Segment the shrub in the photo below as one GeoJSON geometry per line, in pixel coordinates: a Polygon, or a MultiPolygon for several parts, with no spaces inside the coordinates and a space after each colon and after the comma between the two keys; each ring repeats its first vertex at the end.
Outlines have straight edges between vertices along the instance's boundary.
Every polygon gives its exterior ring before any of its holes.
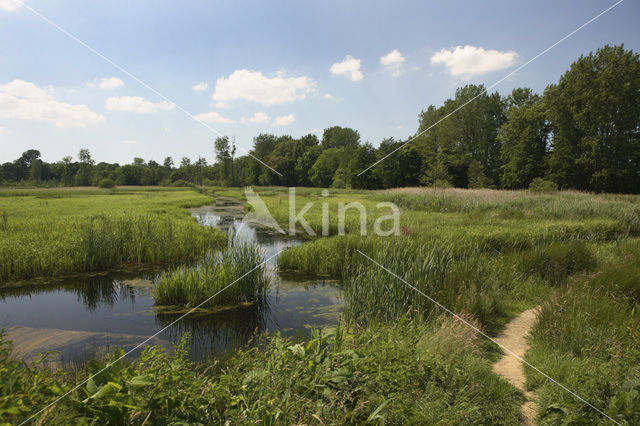
{"type": "Polygon", "coordinates": [[[558,191],[558,187],[556,183],[549,180],[546,180],[542,178],[536,178],[532,180],[529,186],[529,191],[536,193],[550,193],[558,191]]]}
{"type": "Polygon", "coordinates": [[[171,186],[176,187],[191,187],[195,186],[193,183],[186,181],[182,179],[181,179],[174,181],[171,185],[171,186]]]}
{"type": "Polygon", "coordinates": [[[116,186],[114,181],[112,179],[107,178],[100,180],[100,181],[98,185],[101,188],[113,188],[116,186]]]}

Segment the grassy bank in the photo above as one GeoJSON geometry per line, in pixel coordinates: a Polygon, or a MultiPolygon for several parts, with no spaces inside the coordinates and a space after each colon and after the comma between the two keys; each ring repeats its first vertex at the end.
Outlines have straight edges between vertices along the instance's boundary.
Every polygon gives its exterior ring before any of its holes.
{"type": "Polygon", "coordinates": [[[93,189],[0,190],[0,281],[14,280],[99,270],[130,263],[178,262],[194,258],[210,249],[224,245],[226,238],[222,231],[200,227],[185,208],[212,203],[211,198],[190,190],[176,189],[121,188],[105,191],[93,189]]]}
{"type": "Polygon", "coordinates": [[[263,257],[258,247],[253,245],[243,245],[239,246],[231,246],[221,251],[208,254],[194,266],[182,266],[162,274],[155,280],[154,297],[157,305],[176,305],[188,308],[196,306],[206,301],[201,307],[208,308],[216,306],[233,305],[264,300],[269,281],[263,257]]]}
{"type": "MultiPolygon", "coordinates": [[[[599,254],[601,266],[591,273],[572,276],[566,284],[557,288],[544,304],[530,339],[532,346],[526,357],[528,361],[559,381],[622,424],[638,424],[640,420],[640,260],[640,240],[631,240],[603,246],[599,254]]],[[[603,417],[590,407],[580,402],[533,371],[527,370],[527,383],[540,397],[540,419],[546,423],[566,422],[571,424],[603,422],[603,417]]]]}
{"type": "MultiPolygon", "coordinates": [[[[436,423],[449,424],[516,424],[519,419],[519,404],[523,399],[517,391],[491,373],[489,363],[481,357],[481,349],[473,334],[448,320],[428,329],[414,322],[404,322],[393,327],[371,328],[358,334],[344,334],[339,328],[332,337],[314,333],[308,341],[295,342],[274,335],[267,338],[262,349],[241,350],[225,362],[201,366],[192,363],[182,346],[171,357],[158,348],[147,349],[134,364],[119,362],[43,413],[41,422],[59,424],[88,421],[123,424],[216,423],[314,424],[380,422],[396,424],[436,423]]],[[[0,342],[0,367],[5,373],[0,384],[0,414],[6,422],[20,422],[72,387],[75,381],[103,368],[104,362],[93,361],[78,370],[53,372],[9,360],[7,342],[0,342]]],[[[116,350],[112,359],[121,354],[116,350]]]]}

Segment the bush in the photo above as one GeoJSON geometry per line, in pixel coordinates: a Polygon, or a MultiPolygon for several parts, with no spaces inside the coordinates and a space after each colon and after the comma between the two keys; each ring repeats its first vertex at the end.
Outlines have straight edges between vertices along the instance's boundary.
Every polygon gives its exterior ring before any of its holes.
{"type": "Polygon", "coordinates": [[[193,183],[186,181],[182,179],[179,179],[172,183],[171,186],[176,187],[194,187],[195,185],[193,183]]]}
{"type": "Polygon", "coordinates": [[[116,186],[114,181],[112,179],[107,178],[100,180],[100,181],[98,185],[101,188],[113,188],[116,186]]]}
{"type": "Polygon", "coordinates": [[[542,178],[536,178],[532,180],[529,186],[529,191],[537,193],[550,193],[558,191],[558,187],[556,183],[542,178]]]}

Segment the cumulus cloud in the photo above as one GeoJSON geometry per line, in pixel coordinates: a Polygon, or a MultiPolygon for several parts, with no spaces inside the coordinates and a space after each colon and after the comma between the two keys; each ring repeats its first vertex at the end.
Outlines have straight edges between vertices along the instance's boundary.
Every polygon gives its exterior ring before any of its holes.
{"type": "Polygon", "coordinates": [[[1,127],[0,128],[0,134],[3,134],[7,132],[5,128],[1,127]]]}
{"type": "Polygon", "coordinates": [[[295,114],[291,114],[283,116],[279,116],[274,119],[271,125],[274,126],[285,126],[289,125],[295,121],[295,114]]]}
{"type": "Polygon", "coordinates": [[[261,72],[243,69],[234,71],[230,76],[217,79],[213,100],[220,102],[232,101],[241,99],[255,102],[265,105],[272,105],[288,103],[305,98],[308,93],[315,91],[316,85],[315,81],[306,76],[296,77],[286,77],[285,73],[280,71],[273,77],[264,76],[261,72]]]}
{"type": "Polygon", "coordinates": [[[271,120],[268,114],[264,112],[256,112],[252,116],[246,117],[248,116],[243,116],[240,121],[241,124],[258,124],[267,123],[271,120]]]}
{"type": "Polygon", "coordinates": [[[109,97],[106,101],[105,108],[109,111],[134,112],[139,113],[150,113],[162,111],[168,111],[173,109],[174,105],[167,101],[162,101],[155,103],[147,100],[141,97],[133,96],[124,96],[120,97],[109,97]]]}
{"type": "Polygon", "coordinates": [[[0,9],[3,10],[8,11],[10,12],[18,9],[22,6],[23,2],[22,0],[0,0],[0,9]]]}
{"type": "MultiPolygon", "coordinates": [[[[112,78],[103,78],[99,80],[98,87],[101,89],[105,90],[109,90],[124,86],[124,82],[119,78],[115,77],[110,77],[112,78]]],[[[88,85],[92,86],[94,84],[90,83],[88,85]]]]}
{"type": "Polygon", "coordinates": [[[198,120],[215,123],[220,123],[224,124],[231,123],[235,122],[231,119],[224,117],[215,111],[209,111],[211,112],[201,113],[196,115],[195,118],[198,120]]]}
{"type": "Polygon", "coordinates": [[[325,93],[323,96],[323,98],[329,100],[334,99],[334,96],[328,93],[325,93]]]}
{"type": "Polygon", "coordinates": [[[444,64],[448,68],[451,75],[467,77],[474,75],[479,75],[498,70],[510,67],[517,61],[518,55],[515,51],[509,51],[485,50],[484,48],[467,45],[465,47],[457,46],[449,50],[443,49],[432,56],[431,61],[432,64],[444,64]]]}
{"type": "Polygon", "coordinates": [[[359,81],[363,79],[363,74],[360,69],[361,60],[355,58],[348,54],[343,61],[335,63],[330,67],[330,72],[335,75],[344,75],[348,77],[353,81],[359,81]]]}
{"type": "Polygon", "coordinates": [[[208,89],[208,84],[205,82],[201,82],[191,87],[192,90],[195,91],[203,91],[208,89]]]}
{"type": "Polygon", "coordinates": [[[85,104],[75,105],[69,104],[56,100],[52,88],[41,88],[30,82],[19,80],[14,80],[6,84],[0,86],[0,117],[49,122],[60,128],[82,127],[103,121],[105,117],[89,109],[85,104]]]}
{"type": "Polygon", "coordinates": [[[395,49],[385,55],[380,57],[380,62],[385,68],[391,72],[393,77],[396,77],[402,74],[403,70],[403,64],[406,59],[397,49],[395,49]]]}
{"type": "Polygon", "coordinates": [[[223,102],[216,102],[214,106],[216,107],[214,108],[222,109],[229,108],[230,106],[230,104],[223,102]]]}

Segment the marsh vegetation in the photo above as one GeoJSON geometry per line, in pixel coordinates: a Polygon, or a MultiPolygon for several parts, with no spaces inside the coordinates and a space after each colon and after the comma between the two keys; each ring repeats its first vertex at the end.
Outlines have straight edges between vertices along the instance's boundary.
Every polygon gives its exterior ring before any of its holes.
{"type": "MultiPolygon", "coordinates": [[[[186,339],[174,351],[158,346],[147,349],[138,359],[123,359],[41,415],[45,422],[67,422],[95,418],[102,422],[151,423],[214,421],[308,423],[465,423],[516,424],[521,421],[522,392],[494,374],[490,366],[501,356],[500,349],[414,290],[424,293],[489,335],[496,335],[508,321],[525,309],[542,306],[529,340],[528,361],[621,423],[633,423],[638,415],[640,373],[638,264],[640,199],[636,196],[562,192],[553,194],[507,191],[415,188],[390,191],[332,191],[329,197],[322,197],[319,189],[298,190],[299,202],[316,201],[305,217],[312,228],[322,230],[322,201],[334,212],[340,202],[360,201],[372,222],[382,213],[375,206],[380,201],[393,201],[402,209],[400,237],[360,236],[358,211],[348,212],[345,236],[336,235],[337,222],[331,221],[331,235],[291,245],[278,258],[277,266],[283,275],[320,276],[339,280],[345,307],[340,321],[302,336],[271,331],[262,302],[270,290],[269,272],[260,266],[265,253],[254,246],[209,246],[187,263],[168,266],[152,280],[154,302],[183,310],[196,306],[235,280],[242,279],[206,304],[205,309],[175,332],[186,339]],[[226,333],[224,327],[244,329],[240,345],[234,347],[233,356],[194,356],[188,332],[209,336],[226,333]],[[371,262],[370,257],[392,273],[371,262]]],[[[1,364],[9,374],[2,383],[0,409],[9,422],[24,419],[124,352],[58,371],[10,359],[10,345],[3,336],[1,364]]],[[[575,422],[606,423],[605,417],[532,369],[526,369],[527,385],[539,401],[538,421],[545,423],[575,422]]],[[[256,188],[274,217],[284,228],[288,219],[287,188],[256,188]]],[[[242,198],[240,189],[211,187],[199,193],[178,191],[182,206],[199,204],[211,194],[242,198]]],[[[194,225],[193,219],[176,208],[170,219],[194,225]]],[[[175,315],[159,312],[160,325],[170,324],[175,315]]],[[[166,194],[158,193],[145,200],[149,207],[166,194]]],[[[219,235],[209,228],[204,234],[219,235]]]]}

